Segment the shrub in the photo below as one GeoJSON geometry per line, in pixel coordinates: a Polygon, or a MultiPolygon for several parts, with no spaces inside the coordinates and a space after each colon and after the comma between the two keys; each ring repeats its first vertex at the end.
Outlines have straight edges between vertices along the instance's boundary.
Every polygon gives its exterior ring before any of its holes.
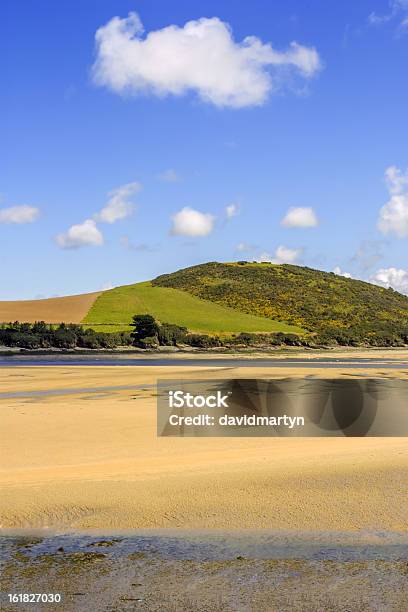
{"type": "Polygon", "coordinates": [[[147,337],[142,339],[140,342],[141,347],[147,349],[151,349],[156,348],[159,346],[159,342],[157,336],[150,336],[152,337],[147,337]]]}

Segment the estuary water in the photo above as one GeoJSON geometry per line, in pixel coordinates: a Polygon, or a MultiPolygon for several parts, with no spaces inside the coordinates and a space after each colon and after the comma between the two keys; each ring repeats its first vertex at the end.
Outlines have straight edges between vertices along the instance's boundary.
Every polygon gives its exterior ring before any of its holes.
{"type": "Polygon", "coordinates": [[[220,530],[142,529],[129,531],[113,532],[106,530],[87,531],[76,533],[51,533],[47,530],[0,530],[0,559],[5,560],[13,546],[20,543],[26,547],[27,555],[32,556],[47,554],[57,554],[62,548],[65,553],[103,549],[106,554],[113,558],[128,555],[132,553],[158,554],[163,558],[183,560],[184,559],[202,561],[235,559],[238,555],[248,559],[303,559],[349,561],[384,559],[391,561],[408,559],[408,537],[406,533],[369,531],[356,533],[348,532],[303,532],[258,530],[228,531],[220,530]]]}
{"type": "Polygon", "coordinates": [[[123,366],[144,367],[148,366],[163,367],[169,366],[208,367],[256,367],[279,368],[283,367],[328,368],[367,368],[408,369],[408,360],[395,358],[379,359],[368,358],[294,357],[281,357],[277,358],[257,357],[165,357],[137,357],[110,355],[60,355],[22,355],[0,356],[0,367],[29,366],[123,366]]]}

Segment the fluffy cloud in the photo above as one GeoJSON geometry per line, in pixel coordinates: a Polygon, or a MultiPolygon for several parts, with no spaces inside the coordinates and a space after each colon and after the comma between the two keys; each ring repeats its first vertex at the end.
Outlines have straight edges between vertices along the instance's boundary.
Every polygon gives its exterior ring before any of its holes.
{"type": "Polygon", "coordinates": [[[239,209],[237,205],[235,204],[229,204],[231,205],[227,205],[225,209],[226,218],[229,219],[230,219],[238,215],[239,209]]]}
{"type": "Polygon", "coordinates": [[[300,248],[296,249],[292,249],[281,245],[277,248],[273,258],[268,252],[263,252],[258,259],[259,262],[263,262],[268,261],[275,264],[296,263],[299,258],[303,253],[303,249],[300,248]]]}
{"type": "Polygon", "coordinates": [[[64,249],[74,249],[86,246],[100,246],[104,243],[103,235],[97,227],[95,221],[92,219],[87,219],[82,224],[72,225],[67,232],[59,234],[56,238],[56,242],[58,246],[64,249]]]}
{"type": "Polygon", "coordinates": [[[403,269],[399,269],[392,267],[385,269],[379,269],[374,275],[369,278],[370,282],[385,287],[391,287],[397,291],[404,294],[408,295],[408,271],[403,269]]]}
{"type": "Polygon", "coordinates": [[[64,233],[57,235],[55,239],[59,247],[66,249],[75,249],[84,246],[101,246],[104,242],[103,235],[95,223],[102,222],[112,224],[127,217],[133,213],[134,205],[129,199],[142,188],[138,182],[133,182],[124,185],[112,191],[108,195],[109,199],[106,205],[90,219],[85,220],[83,223],[73,225],[64,233]]]}
{"type": "Polygon", "coordinates": [[[129,199],[142,188],[138,182],[133,182],[124,185],[108,193],[109,199],[106,205],[94,217],[95,221],[104,222],[111,224],[123,219],[131,215],[134,209],[134,205],[129,199]]]}
{"type": "Polygon", "coordinates": [[[0,224],[25,224],[34,222],[38,218],[39,214],[39,209],[31,206],[25,205],[20,205],[2,209],[0,211],[0,224]]]}
{"type": "Polygon", "coordinates": [[[313,208],[309,207],[291,207],[281,222],[281,225],[291,228],[297,227],[302,228],[316,227],[318,224],[318,220],[313,208]]]}
{"type": "Polygon", "coordinates": [[[172,217],[172,224],[171,234],[176,235],[194,237],[206,236],[212,232],[214,224],[215,218],[213,215],[195,210],[189,207],[185,207],[172,217]]]}
{"type": "Polygon", "coordinates": [[[204,101],[220,107],[230,107],[237,108],[263,104],[271,92],[277,90],[288,70],[299,73],[303,78],[309,78],[316,74],[321,66],[319,55],[313,47],[305,47],[293,41],[285,51],[277,51],[268,43],[264,43],[256,36],[248,36],[241,42],[234,42],[230,25],[215,17],[189,21],[182,27],[171,25],[144,35],[144,28],[137,14],[131,11],[127,18],[114,17],[105,25],[98,29],[95,36],[97,54],[93,69],[94,83],[107,87],[117,93],[150,93],[158,96],[173,95],[180,96],[192,90],[204,101]]]}
{"type": "Polygon", "coordinates": [[[180,181],[180,178],[177,172],[173,169],[168,169],[161,173],[158,177],[161,181],[172,183],[174,183],[180,181]]]}
{"type": "Polygon", "coordinates": [[[341,270],[342,269],[338,266],[336,266],[333,270],[333,272],[334,274],[342,276],[349,279],[353,278],[352,274],[341,270]]]}
{"type": "Polygon", "coordinates": [[[378,223],[378,227],[382,233],[387,234],[393,233],[400,238],[408,237],[408,168],[404,174],[398,167],[393,166],[386,169],[385,175],[390,197],[387,203],[381,208],[378,223]]]}

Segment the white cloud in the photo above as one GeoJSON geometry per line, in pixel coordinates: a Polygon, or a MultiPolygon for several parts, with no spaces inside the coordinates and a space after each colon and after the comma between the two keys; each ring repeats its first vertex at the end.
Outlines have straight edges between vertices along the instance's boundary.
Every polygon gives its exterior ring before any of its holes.
{"type": "Polygon", "coordinates": [[[132,182],[119,187],[108,194],[109,198],[107,203],[99,212],[94,215],[92,219],[87,219],[83,223],[72,225],[67,231],[56,236],[56,242],[61,248],[68,249],[73,249],[85,246],[101,246],[104,242],[103,235],[95,223],[102,222],[112,224],[131,215],[134,209],[134,205],[130,200],[131,196],[138,192],[142,186],[137,182],[132,182]]]}
{"type": "Polygon", "coordinates": [[[337,266],[333,269],[333,273],[337,275],[342,276],[349,279],[353,278],[352,274],[341,270],[342,269],[338,266],[337,266]]]}
{"type": "Polygon", "coordinates": [[[244,252],[248,252],[252,251],[254,247],[244,242],[240,242],[236,247],[236,251],[244,253],[244,252]]]}
{"type": "Polygon", "coordinates": [[[281,221],[281,225],[291,228],[297,227],[304,228],[315,227],[319,224],[315,211],[310,207],[293,207],[288,210],[285,216],[281,221]]]}
{"type": "Polygon", "coordinates": [[[377,264],[383,257],[383,250],[385,246],[385,241],[377,240],[365,240],[362,241],[355,254],[351,259],[351,261],[358,264],[359,268],[365,272],[377,264]]]}
{"type": "Polygon", "coordinates": [[[375,274],[370,277],[369,282],[385,287],[391,287],[397,291],[404,294],[408,295],[408,271],[403,269],[399,269],[392,267],[385,269],[379,269],[375,274]]]}
{"type": "Polygon", "coordinates": [[[283,246],[279,246],[276,250],[275,255],[275,259],[274,257],[273,263],[292,263],[296,262],[301,255],[304,250],[299,248],[297,249],[293,249],[283,246]]]}
{"type": "Polygon", "coordinates": [[[383,15],[379,15],[373,11],[368,17],[368,21],[370,25],[378,26],[386,23],[391,21],[395,19],[399,21],[399,28],[401,29],[405,28],[408,24],[408,0],[390,0],[389,4],[390,8],[389,12],[383,15]]]}
{"type": "Polygon", "coordinates": [[[299,258],[303,253],[303,249],[300,248],[296,249],[292,249],[281,245],[277,248],[273,258],[269,253],[265,252],[261,253],[258,259],[259,262],[265,262],[267,261],[276,264],[282,264],[287,263],[291,264],[296,263],[299,258]]]}
{"type": "Polygon", "coordinates": [[[189,21],[182,27],[171,25],[144,35],[144,29],[139,17],[135,12],[130,12],[127,18],[114,17],[105,25],[98,29],[95,36],[97,54],[93,69],[94,83],[107,87],[117,93],[149,93],[159,96],[171,95],[180,96],[192,90],[204,101],[220,107],[230,107],[237,108],[263,104],[271,92],[279,89],[284,75],[290,70],[298,73],[306,79],[316,74],[321,66],[319,55],[314,47],[305,47],[293,41],[285,51],[277,51],[268,43],[264,43],[256,36],[248,36],[241,42],[234,42],[230,25],[215,17],[189,21]]]}
{"type": "Polygon", "coordinates": [[[374,12],[373,12],[369,14],[368,19],[368,23],[371,25],[380,25],[389,21],[393,18],[391,13],[384,15],[379,15],[374,12]]]}
{"type": "Polygon", "coordinates": [[[195,210],[189,207],[185,207],[171,217],[173,223],[171,231],[171,235],[177,235],[194,237],[205,236],[211,233],[213,229],[215,218],[213,215],[195,210]]]}
{"type": "Polygon", "coordinates": [[[67,232],[57,235],[56,242],[62,249],[74,249],[86,246],[100,246],[104,243],[103,235],[97,227],[95,221],[92,219],[87,219],[82,224],[72,225],[67,232]]]}
{"type": "Polygon", "coordinates": [[[0,210],[0,224],[21,224],[32,223],[38,218],[39,214],[39,209],[31,206],[25,205],[19,205],[0,210]]]}
{"type": "Polygon", "coordinates": [[[271,254],[265,251],[263,252],[262,252],[257,260],[259,262],[268,262],[272,263],[272,259],[271,254]]]}
{"type": "Polygon", "coordinates": [[[94,217],[95,221],[104,222],[111,224],[130,216],[134,210],[134,206],[130,199],[134,194],[141,190],[141,184],[137,182],[132,182],[119,187],[108,194],[109,199],[106,205],[94,217]]]}
{"type": "Polygon", "coordinates": [[[395,166],[389,166],[385,172],[385,176],[388,187],[391,194],[398,194],[408,192],[408,168],[403,174],[400,169],[395,166]]]}
{"type": "Polygon", "coordinates": [[[158,177],[161,181],[172,183],[174,183],[180,181],[180,177],[177,172],[173,169],[168,169],[161,173],[158,177]]]}
{"type": "Polygon", "coordinates": [[[238,215],[239,209],[237,205],[235,204],[229,204],[231,205],[227,205],[225,209],[225,212],[227,219],[230,219],[238,215]]]}
{"type": "Polygon", "coordinates": [[[398,238],[403,238],[408,236],[408,168],[404,174],[397,167],[393,166],[386,169],[385,175],[388,187],[390,198],[386,204],[381,208],[378,223],[378,227],[381,232],[385,234],[390,234],[394,233],[398,238]]]}

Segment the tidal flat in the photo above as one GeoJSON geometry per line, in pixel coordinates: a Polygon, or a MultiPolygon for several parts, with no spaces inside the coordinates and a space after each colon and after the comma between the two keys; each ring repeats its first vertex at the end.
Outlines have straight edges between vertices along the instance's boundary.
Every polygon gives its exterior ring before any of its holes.
{"type": "Polygon", "coordinates": [[[123,612],[129,610],[207,612],[268,612],[272,610],[308,612],[319,610],[338,612],[358,611],[383,612],[405,612],[408,599],[408,571],[407,538],[402,534],[366,534],[358,536],[341,533],[323,533],[305,534],[262,532],[152,532],[119,533],[115,535],[85,534],[4,536],[0,540],[2,611],[9,612],[17,608],[8,601],[8,593],[59,593],[62,597],[61,604],[45,604],[41,607],[19,605],[17,609],[62,610],[69,612],[96,610],[103,612],[123,612]]]}
{"type": "MultiPolygon", "coordinates": [[[[24,366],[0,368],[0,400],[1,430],[0,489],[1,607],[7,612],[17,608],[7,600],[8,593],[62,593],[62,604],[19,605],[18,609],[119,612],[130,610],[219,612],[314,611],[403,611],[407,610],[408,532],[408,438],[161,438],[156,435],[156,379],[293,378],[329,376],[324,365],[311,369],[307,366],[243,367],[239,364],[188,366],[182,363],[171,366],[24,366]]],[[[330,378],[380,377],[394,382],[408,379],[408,367],[384,368],[380,362],[368,371],[364,364],[350,368],[340,364],[330,369],[330,378]]]]}
{"type": "MultiPolygon", "coordinates": [[[[228,529],[363,530],[406,531],[408,524],[408,437],[332,438],[162,438],[156,436],[156,379],[202,379],[282,377],[303,377],[312,373],[305,367],[260,368],[188,366],[178,365],[165,367],[85,366],[20,367],[0,369],[1,458],[0,463],[0,528],[125,529],[154,528],[228,529]]],[[[383,370],[379,367],[369,374],[398,380],[407,378],[406,370],[383,370]]],[[[366,376],[365,368],[344,369],[330,369],[330,377],[366,376]]],[[[313,376],[326,376],[326,369],[313,369],[313,376]]]]}

